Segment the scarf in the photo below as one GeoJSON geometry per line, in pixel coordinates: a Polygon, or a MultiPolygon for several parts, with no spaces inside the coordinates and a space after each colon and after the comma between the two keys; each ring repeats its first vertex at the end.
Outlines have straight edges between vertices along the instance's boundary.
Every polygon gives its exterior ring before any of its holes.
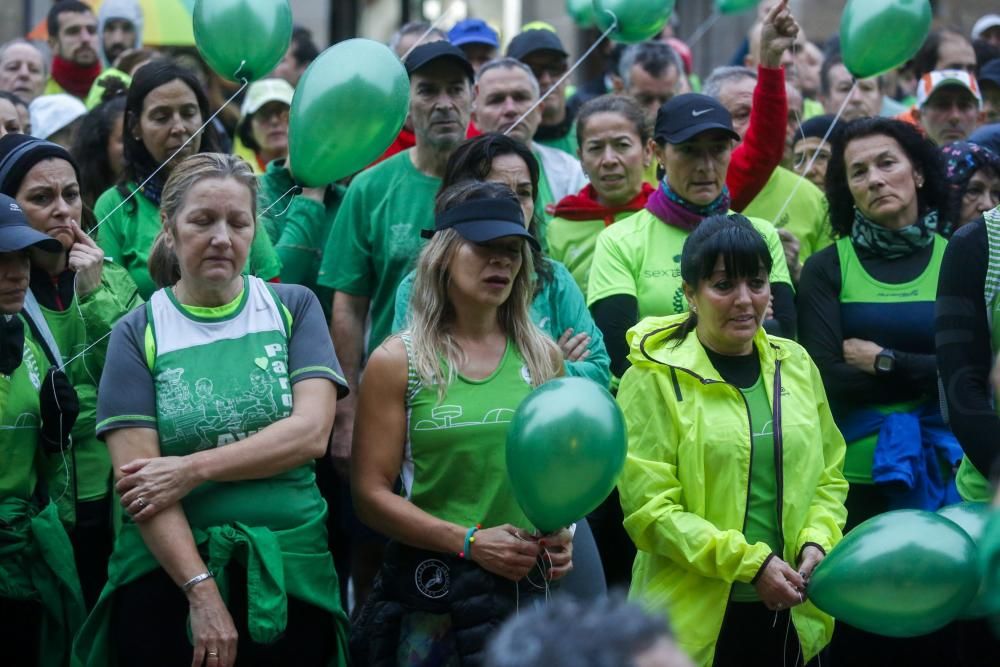
{"type": "Polygon", "coordinates": [[[909,255],[931,244],[938,229],[938,211],[930,210],[915,223],[899,230],[890,230],[867,218],[855,207],[855,218],[850,237],[854,245],[886,259],[898,259],[909,255]]]}
{"type": "Polygon", "coordinates": [[[645,207],[648,199],[653,192],[653,187],[644,182],[639,193],[627,203],[616,207],[608,207],[599,203],[597,193],[591,184],[586,185],[578,194],[565,196],[554,209],[554,216],[568,220],[585,221],[603,219],[605,226],[611,225],[619,214],[626,212],[633,212],[641,210],[645,207]]]}
{"type": "MultiPolygon", "coordinates": [[[[158,207],[160,206],[161,199],[164,182],[163,177],[159,174],[147,182],[140,191],[143,195],[158,207]]],[[[152,172],[136,167],[135,182],[137,186],[147,180],[152,172]]]]}
{"type": "Polygon", "coordinates": [[[729,210],[731,203],[731,199],[728,187],[724,185],[721,193],[714,201],[705,206],[698,206],[687,201],[670,188],[665,177],[661,182],[661,187],[656,189],[649,197],[645,208],[666,224],[676,227],[688,232],[692,231],[704,218],[714,215],[725,215],[729,210]]]}
{"type": "Polygon", "coordinates": [[[54,55],[52,63],[51,76],[65,91],[74,96],[82,99],[87,96],[94,82],[103,69],[99,61],[88,67],[83,67],[54,55]]]}

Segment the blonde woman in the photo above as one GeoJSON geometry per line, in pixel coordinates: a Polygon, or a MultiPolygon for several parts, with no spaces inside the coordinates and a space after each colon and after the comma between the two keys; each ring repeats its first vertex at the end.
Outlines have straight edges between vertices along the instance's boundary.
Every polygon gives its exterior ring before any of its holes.
{"type": "Polygon", "coordinates": [[[556,344],[531,323],[529,309],[534,289],[530,246],[538,244],[526,229],[518,200],[508,187],[499,183],[465,182],[451,186],[438,195],[435,230],[419,258],[412,298],[412,326],[379,346],[370,359],[361,388],[354,437],[352,486],[357,510],[364,521],[391,539],[375,588],[353,629],[352,654],[355,664],[378,665],[462,664],[479,658],[488,631],[549,580],[561,579],[572,567],[572,532],[537,537],[513,496],[507,475],[504,446],[508,424],[519,403],[533,388],[562,372],[562,356],[556,344]],[[404,493],[393,490],[401,476],[404,493]]]}

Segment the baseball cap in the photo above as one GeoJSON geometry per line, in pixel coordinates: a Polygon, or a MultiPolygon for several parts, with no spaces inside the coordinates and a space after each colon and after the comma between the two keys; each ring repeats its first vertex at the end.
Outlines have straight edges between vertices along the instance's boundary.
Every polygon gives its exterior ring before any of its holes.
{"type": "Polygon", "coordinates": [[[69,125],[87,113],[84,103],[74,96],[63,93],[39,96],[29,104],[29,111],[32,127],[32,135],[37,138],[46,139],[69,125]]]}
{"type": "Polygon", "coordinates": [[[971,36],[973,40],[979,39],[983,33],[992,28],[996,27],[1000,27],[1000,15],[996,14],[987,14],[978,19],[974,25],[972,31],[971,36]]]}
{"type": "Polygon", "coordinates": [[[277,101],[290,106],[294,95],[294,90],[288,82],[279,78],[267,78],[256,81],[249,85],[241,109],[241,117],[246,117],[256,112],[267,103],[277,101]]]}
{"type": "Polygon", "coordinates": [[[920,109],[926,104],[932,95],[943,87],[954,86],[965,88],[976,98],[978,105],[982,107],[982,97],[976,79],[964,70],[936,70],[926,74],[920,79],[917,89],[917,105],[920,109]]]}
{"type": "Polygon", "coordinates": [[[660,107],[657,113],[653,137],[658,141],[674,144],[682,143],[700,133],[715,129],[722,130],[738,142],[741,137],[733,130],[731,115],[719,101],[706,95],[695,93],[687,93],[674,97],[660,107]]]}
{"type": "Polygon", "coordinates": [[[30,247],[36,247],[49,252],[57,253],[63,251],[62,245],[59,241],[36,230],[30,226],[21,208],[13,198],[7,195],[0,194],[0,252],[14,252],[23,250],[30,247]]]}
{"type": "Polygon", "coordinates": [[[459,48],[447,41],[441,40],[422,44],[414,48],[404,62],[408,75],[412,76],[414,72],[436,60],[443,59],[448,59],[456,61],[471,82],[475,75],[474,70],[463,52],[459,48]]]}
{"type": "Polygon", "coordinates": [[[485,44],[499,49],[499,36],[484,20],[471,18],[460,21],[448,32],[448,41],[455,46],[460,46],[468,44],[485,44]]]}
{"type": "Polygon", "coordinates": [[[1000,87],[1000,58],[995,58],[984,64],[980,69],[978,76],[979,82],[988,82],[997,86],[1000,87]]]}
{"type": "Polygon", "coordinates": [[[520,33],[513,38],[507,48],[507,56],[520,60],[532,53],[539,51],[553,51],[559,53],[565,57],[569,55],[563,46],[557,34],[551,30],[543,29],[529,29],[520,33]]]}
{"type": "Polygon", "coordinates": [[[436,215],[434,230],[422,230],[421,235],[425,238],[431,238],[436,232],[451,228],[466,240],[475,243],[482,243],[509,236],[517,236],[525,238],[536,250],[540,249],[539,243],[525,227],[522,209],[516,201],[509,199],[490,198],[469,200],[436,215]]]}

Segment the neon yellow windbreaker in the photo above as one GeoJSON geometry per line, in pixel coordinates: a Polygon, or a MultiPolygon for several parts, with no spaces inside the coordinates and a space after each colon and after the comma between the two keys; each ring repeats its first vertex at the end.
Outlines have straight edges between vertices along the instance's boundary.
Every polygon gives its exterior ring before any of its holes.
{"type": "MultiPolygon", "coordinates": [[[[750,413],[738,389],[722,380],[693,332],[678,345],[666,339],[689,315],[646,318],[628,332],[632,367],[624,374],[617,397],[626,418],[629,440],[628,456],[618,485],[625,517],[624,525],[638,549],[630,594],[656,613],[668,613],[679,643],[699,665],[711,665],[733,581],[751,582],[772,552],[767,543],[748,544],[743,536],[748,504],[751,452],[750,413]]],[[[812,543],[827,552],[842,538],[848,484],[841,473],[846,445],[832,418],[820,374],[804,349],[790,340],[769,336],[761,329],[755,338],[764,381],[773,408],[779,519],[784,544],[776,552],[794,568],[803,547],[812,543]]],[[[792,609],[792,618],[807,662],[832,639],[833,619],[808,602],[792,609]]]]}

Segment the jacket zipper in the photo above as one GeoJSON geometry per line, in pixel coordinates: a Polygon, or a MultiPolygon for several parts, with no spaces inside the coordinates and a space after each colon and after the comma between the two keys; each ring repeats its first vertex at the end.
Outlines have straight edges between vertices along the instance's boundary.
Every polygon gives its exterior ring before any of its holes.
{"type": "Polygon", "coordinates": [[[783,441],[781,415],[781,359],[775,359],[775,373],[773,395],[773,433],[777,496],[776,504],[778,533],[780,542],[778,552],[784,557],[785,544],[783,522],[783,441]]]}

